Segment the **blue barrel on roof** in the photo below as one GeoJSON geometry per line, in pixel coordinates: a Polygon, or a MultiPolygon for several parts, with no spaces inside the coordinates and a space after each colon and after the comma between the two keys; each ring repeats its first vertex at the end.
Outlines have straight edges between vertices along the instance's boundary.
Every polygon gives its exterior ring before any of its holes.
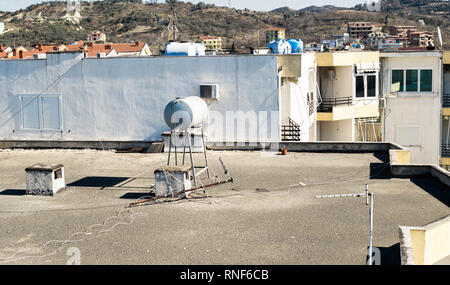
{"type": "Polygon", "coordinates": [[[291,48],[291,53],[295,54],[298,53],[303,53],[303,41],[300,39],[289,39],[288,42],[290,44],[291,48]]]}
{"type": "Polygon", "coordinates": [[[290,54],[291,52],[291,47],[289,43],[283,39],[280,39],[276,41],[272,41],[266,46],[275,54],[290,54]]]}

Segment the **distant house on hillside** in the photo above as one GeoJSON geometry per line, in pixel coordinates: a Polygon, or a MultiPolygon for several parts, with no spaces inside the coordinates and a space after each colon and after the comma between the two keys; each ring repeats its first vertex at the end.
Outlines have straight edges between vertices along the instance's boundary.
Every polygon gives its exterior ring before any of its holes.
{"type": "Polygon", "coordinates": [[[366,3],[367,10],[370,12],[380,12],[382,9],[382,0],[367,0],[366,3]]]}
{"type": "Polygon", "coordinates": [[[92,42],[106,42],[106,34],[99,31],[95,31],[88,35],[87,41],[92,42]]]}
{"type": "Polygon", "coordinates": [[[274,40],[283,39],[287,38],[286,37],[285,28],[281,28],[273,27],[266,30],[266,42],[268,43],[274,40]]]}
{"type": "Polygon", "coordinates": [[[79,51],[84,52],[84,57],[101,57],[124,56],[150,56],[152,55],[148,44],[138,41],[130,43],[116,43],[96,44],[92,42],[78,41],[74,43],[69,45],[46,45],[38,44],[32,51],[33,54],[45,54],[49,52],[79,51]]]}
{"type": "Polygon", "coordinates": [[[202,42],[204,45],[206,50],[211,51],[217,51],[222,49],[222,39],[219,37],[214,37],[208,36],[206,37],[201,37],[202,42]]]}

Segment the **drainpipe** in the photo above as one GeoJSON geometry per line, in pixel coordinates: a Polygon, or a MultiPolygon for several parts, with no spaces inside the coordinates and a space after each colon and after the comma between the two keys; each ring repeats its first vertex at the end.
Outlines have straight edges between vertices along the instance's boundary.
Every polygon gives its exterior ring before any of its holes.
{"type": "Polygon", "coordinates": [[[283,68],[281,65],[278,69],[278,57],[276,57],[277,62],[277,66],[278,70],[277,71],[278,89],[278,97],[279,107],[278,105],[279,113],[278,115],[279,119],[279,140],[281,143],[282,139],[282,89],[281,91],[282,86],[282,82],[281,73],[283,69],[283,68]]]}
{"type": "Polygon", "coordinates": [[[444,80],[443,51],[441,51],[440,54],[440,62],[439,66],[440,72],[440,86],[439,107],[439,112],[440,116],[439,121],[440,122],[439,129],[439,140],[438,147],[439,145],[438,154],[438,166],[442,165],[441,164],[440,162],[442,155],[442,135],[443,121],[442,107],[444,92],[444,80]]]}

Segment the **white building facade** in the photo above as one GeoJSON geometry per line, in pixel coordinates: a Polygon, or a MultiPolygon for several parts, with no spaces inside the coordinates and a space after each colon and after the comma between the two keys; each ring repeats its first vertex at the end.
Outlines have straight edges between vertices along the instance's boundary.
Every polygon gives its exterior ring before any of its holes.
{"type": "Polygon", "coordinates": [[[366,5],[368,11],[371,12],[380,12],[382,9],[382,0],[367,0],[366,5]]]}
{"type": "Polygon", "coordinates": [[[229,142],[280,141],[283,116],[292,116],[302,127],[303,139],[308,139],[315,115],[305,115],[307,100],[298,83],[292,88],[300,91],[286,91],[286,77],[293,82],[307,82],[310,75],[309,70],[315,70],[314,55],[295,55],[292,60],[282,60],[276,55],[258,56],[243,55],[188,57],[140,57],[84,58],[80,52],[49,53],[46,59],[12,60],[0,61],[0,101],[5,103],[1,110],[0,135],[1,140],[83,141],[160,141],[162,133],[168,130],[163,117],[164,108],[168,102],[179,97],[200,96],[200,85],[216,85],[221,96],[217,99],[206,98],[212,119],[209,123],[214,126],[207,129],[208,141],[219,142],[229,142]],[[303,101],[293,106],[281,106],[282,96],[290,96],[289,92],[296,92],[296,98],[288,101],[303,101]]]}
{"type": "Polygon", "coordinates": [[[384,141],[394,142],[403,146],[411,151],[411,163],[418,163],[439,164],[440,157],[441,115],[441,90],[442,64],[442,56],[440,52],[406,52],[380,53],[383,68],[382,92],[387,104],[383,115],[384,141]]]}

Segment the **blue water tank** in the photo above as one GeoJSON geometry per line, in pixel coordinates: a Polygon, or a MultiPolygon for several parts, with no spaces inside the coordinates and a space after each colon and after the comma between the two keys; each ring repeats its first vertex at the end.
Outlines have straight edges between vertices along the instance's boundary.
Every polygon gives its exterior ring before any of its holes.
{"type": "Polygon", "coordinates": [[[280,39],[276,41],[272,41],[266,46],[271,49],[274,54],[290,54],[291,52],[291,46],[288,42],[283,39],[280,39]]]}
{"type": "Polygon", "coordinates": [[[303,41],[300,39],[289,39],[288,42],[290,44],[291,48],[291,53],[295,54],[296,53],[303,53],[303,41]]]}

